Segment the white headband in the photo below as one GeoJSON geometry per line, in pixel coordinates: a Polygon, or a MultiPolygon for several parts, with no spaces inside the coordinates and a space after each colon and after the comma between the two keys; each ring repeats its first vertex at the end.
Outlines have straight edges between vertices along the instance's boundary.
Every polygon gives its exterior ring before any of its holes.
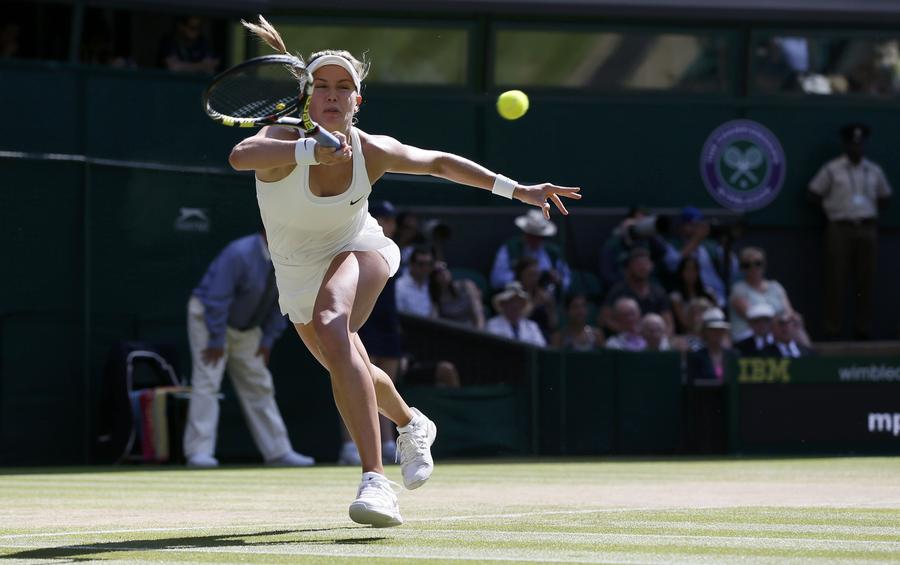
{"type": "Polygon", "coordinates": [[[361,81],[356,70],[350,62],[343,57],[335,55],[323,55],[318,57],[308,64],[307,68],[311,75],[318,69],[323,66],[330,65],[336,65],[346,70],[351,76],[356,88],[357,93],[360,93],[361,87],[361,81]]]}

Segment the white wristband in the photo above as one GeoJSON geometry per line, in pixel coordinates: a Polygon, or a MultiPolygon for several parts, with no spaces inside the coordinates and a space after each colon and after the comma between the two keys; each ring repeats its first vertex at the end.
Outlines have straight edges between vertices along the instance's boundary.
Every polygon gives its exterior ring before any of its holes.
{"type": "Polygon", "coordinates": [[[295,145],[295,160],[298,165],[314,165],[318,164],[315,154],[315,150],[317,143],[315,139],[309,138],[298,139],[295,145]]]}
{"type": "Polygon", "coordinates": [[[502,175],[498,174],[495,179],[492,189],[492,193],[504,197],[512,200],[514,191],[518,184],[517,182],[502,175]]]}

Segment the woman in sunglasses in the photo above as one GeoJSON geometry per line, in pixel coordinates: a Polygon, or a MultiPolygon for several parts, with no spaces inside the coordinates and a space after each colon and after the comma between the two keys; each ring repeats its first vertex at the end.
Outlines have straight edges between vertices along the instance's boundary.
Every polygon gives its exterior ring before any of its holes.
{"type": "Polygon", "coordinates": [[[749,326],[746,317],[748,309],[755,304],[766,303],[772,307],[777,315],[785,314],[793,315],[795,319],[800,320],[797,341],[807,346],[809,342],[802,324],[802,318],[795,312],[784,288],[778,281],[765,278],[766,257],[764,251],[757,247],[744,247],[739,256],[739,263],[743,279],[734,284],[731,291],[729,302],[732,338],[736,342],[750,335],[752,331],[749,326]]]}

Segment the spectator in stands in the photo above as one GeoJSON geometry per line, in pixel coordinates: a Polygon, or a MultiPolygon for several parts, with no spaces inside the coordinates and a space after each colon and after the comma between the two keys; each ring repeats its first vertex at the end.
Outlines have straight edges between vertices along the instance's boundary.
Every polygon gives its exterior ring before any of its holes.
{"type": "Polygon", "coordinates": [[[531,210],[515,219],[515,224],[522,232],[521,236],[509,239],[498,249],[491,272],[490,279],[491,285],[496,289],[502,289],[515,278],[514,268],[519,259],[526,257],[536,258],[541,274],[541,284],[554,294],[560,290],[564,291],[568,290],[571,280],[570,270],[559,247],[546,240],[557,233],[557,227],[553,222],[545,218],[540,210],[531,210]]]}
{"type": "Polygon", "coordinates": [[[646,343],[645,351],[668,351],[672,349],[668,339],[666,323],[660,315],[653,313],[647,313],[641,320],[639,331],[646,343]]]}
{"type": "MultiPolygon", "coordinates": [[[[745,339],[753,333],[747,322],[747,312],[753,305],[765,303],[772,307],[773,315],[783,313],[794,314],[793,308],[786,292],[782,285],[775,280],[765,278],[766,270],[766,259],[765,252],[759,247],[746,247],[740,251],[740,267],[745,279],[737,282],[733,285],[729,302],[732,327],[732,336],[735,342],[745,339]]],[[[805,331],[800,328],[802,341],[806,346],[809,342],[805,331]]]]}
{"type": "Polygon", "coordinates": [[[115,29],[112,14],[107,10],[94,9],[86,12],[83,32],[83,39],[80,56],[82,62],[88,64],[109,66],[119,68],[136,68],[136,64],[130,57],[118,52],[113,31],[115,29]]]}
{"type": "Polygon", "coordinates": [[[424,246],[426,242],[425,238],[419,228],[419,223],[418,216],[412,211],[406,210],[401,212],[397,215],[396,222],[397,224],[394,239],[401,252],[401,274],[405,274],[411,256],[415,248],[424,246]]]}
{"type": "Polygon", "coordinates": [[[531,307],[529,318],[537,323],[545,337],[545,340],[549,342],[558,325],[557,306],[554,295],[546,288],[541,286],[540,282],[541,272],[537,260],[532,257],[522,257],[515,265],[515,278],[530,297],[531,307]]]}
{"type": "Polygon", "coordinates": [[[430,386],[436,388],[460,388],[461,384],[460,376],[456,367],[452,362],[444,360],[435,362],[419,361],[409,355],[404,360],[400,380],[406,386],[430,386]]]}
{"type": "Polygon", "coordinates": [[[465,279],[455,279],[445,263],[438,261],[435,265],[429,279],[429,292],[435,313],[438,318],[468,325],[480,330],[484,330],[485,320],[481,292],[471,280],[465,279]]]}
{"type": "Polygon", "coordinates": [[[775,316],[773,327],[774,344],[780,353],[780,357],[793,358],[815,355],[815,351],[807,346],[801,344],[795,339],[797,332],[797,317],[793,314],[784,312],[775,316]]]}
{"type": "Polygon", "coordinates": [[[714,307],[707,310],[703,315],[702,339],[704,344],[701,349],[689,353],[687,357],[687,374],[689,383],[706,383],[723,384],[726,370],[730,362],[734,361],[737,355],[733,350],[728,347],[728,332],[730,327],[721,309],[714,307]]]}
{"type": "Polygon", "coordinates": [[[489,333],[537,346],[546,346],[546,341],[537,324],[531,320],[527,319],[527,314],[531,307],[529,295],[522,288],[520,283],[514,281],[509,283],[503,291],[493,297],[493,308],[499,314],[487,321],[486,329],[489,333]]]}
{"type": "Polygon", "coordinates": [[[683,334],[692,330],[693,319],[689,316],[688,305],[693,299],[704,298],[716,304],[715,292],[708,286],[704,284],[700,276],[699,266],[695,258],[689,256],[682,259],[677,267],[673,290],[669,295],[675,322],[676,333],[683,334]]]}
{"type": "Polygon", "coordinates": [[[744,357],[776,357],[780,355],[778,349],[774,344],[774,338],[772,334],[772,322],[776,313],[772,306],[765,302],[761,302],[751,306],[747,311],[747,318],[752,331],[751,335],[735,343],[735,347],[744,357]]]}
{"type": "Polygon", "coordinates": [[[203,34],[204,22],[201,18],[194,16],[183,16],[176,18],[173,31],[162,38],[159,48],[159,59],[162,66],[171,71],[213,74],[219,66],[220,60],[213,52],[206,38],[203,34]]]}
{"type": "Polygon", "coordinates": [[[566,324],[553,335],[552,345],[559,348],[576,351],[589,351],[603,347],[605,340],[602,330],[588,324],[589,306],[587,298],[584,294],[569,294],[566,301],[566,324]]]}
{"type": "Polygon", "coordinates": [[[664,289],[651,279],[653,267],[649,251],[642,247],[634,247],[630,251],[625,264],[625,276],[623,280],[613,286],[608,292],[605,303],[601,311],[601,322],[604,327],[609,328],[618,333],[625,331],[617,325],[617,319],[612,310],[612,305],[622,296],[633,298],[637,302],[642,313],[657,313],[666,321],[667,333],[671,334],[674,328],[674,321],[668,297],[664,289]]]}
{"type": "MultiPolygon", "coordinates": [[[[722,274],[726,269],[725,250],[721,244],[709,238],[710,225],[703,220],[703,215],[696,207],[688,206],[682,210],[677,236],[666,243],[667,249],[665,259],[665,263],[669,271],[674,273],[684,257],[694,257],[697,261],[700,273],[700,280],[714,291],[717,305],[725,305],[728,285],[722,274]]],[[[729,253],[728,263],[729,281],[736,271],[738,261],[729,253]]]]}
{"type": "MultiPolygon", "coordinates": [[[[677,348],[683,351],[696,351],[703,347],[704,343],[702,338],[703,320],[703,316],[709,309],[714,308],[714,304],[712,300],[702,297],[692,299],[687,305],[686,309],[688,320],[688,325],[683,334],[677,336],[677,348]]],[[[729,338],[728,346],[731,342],[729,338]]]]}
{"type": "Polygon", "coordinates": [[[192,391],[184,437],[184,452],[189,467],[214,467],[219,464],[214,455],[219,414],[218,395],[226,366],[242,406],[253,437],[267,464],[286,466],[306,466],[314,464],[314,460],[293,450],[274,396],[272,376],[267,367],[272,346],[288,324],[278,307],[274,271],[263,231],[233,241],[216,257],[193,292],[188,304],[188,333],[193,367],[191,381],[192,391]]]}
{"type": "MultiPolygon", "coordinates": [[[[396,290],[397,275],[388,279],[383,290],[376,300],[368,320],[359,330],[358,334],[366,345],[366,349],[373,364],[383,370],[392,381],[397,382],[404,355],[401,344],[401,328],[397,309],[396,290]]],[[[369,212],[378,222],[385,236],[391,239],[395,234],[397,210],[390,201],[371,201],[369,207],[369,212]]],[[[395,426],[386,418],[380,415],[380,421],[382,444],[382,459],[386,462],[394,462],[396,453],[395,426]]],[[[361,465],[358,451],[343,422],[341,422],[342,444],[337,463],[348,465],[361,465]]]]}
{"type": "Polygon", "coordinates": [[[411,255],[408,271],[400,276],[396,284],[396,293],[397,307],[400,312],[426,317],[432,316],[434,307],[429,290],[429,279],[434,266],[433,254],[425,248],[420,246],[415,248],[411,255]]]}
{"type": "Polygon", "coordinates": [[[605,241],[600,253],[600,276],[605,288],[610,288],[624,278],[623,268],[625,259],[632,248],[637,247],[647,248],[650,252],[651,259],[655,262],[662,260],[666,252],[665,243],[657,231],[658,218],[647,214],[646,210],[636,207],[631,209],[623,220],[613,231],[609,238],[605,241]]]}
{"type": "Polygon", "coordinates": [[[627,296],[622,296],[614,302],[612,310],[615,327],[619,328],[619,332],[606,341],[605,348],[631,351],[642,351],[646,348],[647,344],[640,332],[641,311],[637,301],[627,296]]]}
{"type": "Polygon", "coordinates": [[[867,339],[871,336],[872,316],[872,294],[875,281],[877,250],[877,215],[879,210],[887,207],[892,189],[880,166],[864,157],[865,143],[870,134],[870,127],[857,123],[844,126],[840,131],[844,146],[844,155],[830,161],[823,166],[809,184],[810,199],[823,208],[828,220],[825,237],[825,281],[824,330],[827,338],[836,340],[841,334],[844,311],[844,298],[848,277],[855,279],[855,307],[854,336],[858,339],[867,339]]]}

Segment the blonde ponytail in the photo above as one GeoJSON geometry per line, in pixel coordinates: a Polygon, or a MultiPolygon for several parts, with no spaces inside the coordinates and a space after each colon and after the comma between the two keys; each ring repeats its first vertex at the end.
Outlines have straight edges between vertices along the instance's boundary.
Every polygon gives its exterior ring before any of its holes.
{"type": "Polygon", "coordinates": [[[282,38],[276,29],[261,15],[258,15],[259,22],[256,24],[241,20],[241,24],[252,33],[264,41],[274,50],[282,54],[290,54],[287,49],[282,38]]]}

